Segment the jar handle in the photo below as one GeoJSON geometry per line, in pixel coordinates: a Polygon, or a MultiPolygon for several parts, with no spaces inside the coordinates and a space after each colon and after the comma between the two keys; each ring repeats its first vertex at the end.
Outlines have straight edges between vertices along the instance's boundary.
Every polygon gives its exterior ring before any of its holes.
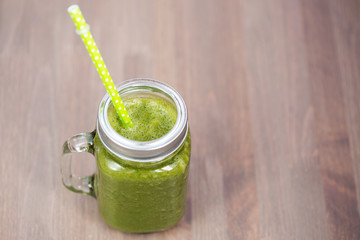
{"type": "Polygon", "coordinates": [[[81,133],[73,136],[66,141],[63,145],[60,170],[61,170],[62,180],[65,187],[73,192],[80,193],[92,196],[96,198],[94,188],[94,178],[95,174],[88,176],[77,176],[72,173],[71,169],[71,165],[73,153],[86,152],[90,153],[94,156],[94,144],[95,130],[90,133],[81,133]]]}

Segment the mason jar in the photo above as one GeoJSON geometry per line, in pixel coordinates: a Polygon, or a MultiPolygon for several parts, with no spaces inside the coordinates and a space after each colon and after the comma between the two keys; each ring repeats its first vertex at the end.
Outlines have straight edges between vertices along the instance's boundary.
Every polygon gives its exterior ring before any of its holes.
{"type": "Polygon", "coordinates": [[[117,88],[124,102],[129,98],[146,98],[159,97],[173,105],[177,113],[175,125],[168,133],[157,139],[150,141],[136,141],[125,138],[116,132],[112,127],[108,118],[108,110],[112,101],[107,93],[100,103],[97,115],[96,129],[92,132],[78,134],[68,139],[63,146],[63,154],[61,160],[61,171],[63,183],[69,190],[93,196],[97,199],[98,207],[101,216],[106,223],[115,228],[126,232],[143,233],[164,230],[176,224],[182,217],[185,209],[188,173],[191,150],[191,141],[188,123],[187,109],[184,100],[175,89],[159,81],[151,79],[132,79],[119,84],[117,88]],[[76,176],[71,171],[71,165],[72,157],[74,152],[88,152],[94,155],[96,160],[96,172],[90,176],[76,176]]]}

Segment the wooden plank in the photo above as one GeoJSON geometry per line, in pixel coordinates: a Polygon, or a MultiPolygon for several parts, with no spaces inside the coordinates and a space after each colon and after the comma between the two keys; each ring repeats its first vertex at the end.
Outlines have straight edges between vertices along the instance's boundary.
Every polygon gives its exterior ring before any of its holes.
{"type": "Polygon", "coordinates": [[[315,153],[317,143],[314,134],[314,112],[311,99],[304,39],[302,28],[302,16],[298,10],[299,5],[297,1],[279,3],[275,1],[265,3],[261,1],[250,1],[244,6],[245,32],[246,66],[250,97],[250,107],[252,115],[252,126],[254,134],[255,159],[258,197],[260,208],[260,217],[261,237],[265,239],[327,239],[326,223],[321,173],[315,153]]]}
{"type": "Polygon", "coordinates": [[[331,239],[360,239],[360,218],[357,209],[357,200],[356,200],[353,164],[350,151],[348,130],[347,126],[344,99],[344,94],[342,90],[341,75],[339,65],[339,60],[336,51],[337,47],[334,37],[334,28],[331,16],[331,6],[329,2],[321,1],[304,1],[301,6],[304,16],[304,27],[307,46],[307,54],[309,69],[309,76],[311,80],[312,98],[314,103],[316,131],[315,131],[318,142],[319,159],[321,163],[329,235],[331,239]],[[319,24],[311,24],[315,22],[319,24]]]}
{"type": "Polygon", "coordinates": [[[342,90],[344,96],[344,100],[347,128],[354,174],[357,194],[358,214],[360,210],[360,151],[359,147],[360,141],[360,102],[357,100],[360,93],[360,73],[359,69],[360,61],[360,29],[353,23],[358,23],[360,20],[360,7],[358,1],[352,1],[347,4],[343,4],[336,1],[331,1],[331,12],[332,22],[334,26],[334,31],[336,46],[336,53],[338,58],[342,90]]]}

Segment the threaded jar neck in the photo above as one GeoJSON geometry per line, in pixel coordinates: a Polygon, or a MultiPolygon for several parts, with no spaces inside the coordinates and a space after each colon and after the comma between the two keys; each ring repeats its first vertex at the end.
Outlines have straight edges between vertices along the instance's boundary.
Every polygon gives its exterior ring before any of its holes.
{"type": "Polygon", "coordinates": [[[136,96],[152,95],[163,98],[176,107],[177,113],[177,118],[174,127],[165,135],[155,140],[143,142],[131,140],[124,137],[119,134],[112,128],[108,119],[108,109],[111,103],[111,99],[107,93],[100,103],[98,111],[97,126],[97,133],[102,143],[106,148],[109,151],[121,159],[128,162],[155,163],[160,162],[164,159],[177,151],[185,140],[187,134],[188,128],[187,109],[184,101],[179,93],[174,89],[168,85],[159,81],[153,79],[137,78],[135,79],[131,79],[121,83],[117,87],[118,92],[123,100],[129,97],[136,96]]]}

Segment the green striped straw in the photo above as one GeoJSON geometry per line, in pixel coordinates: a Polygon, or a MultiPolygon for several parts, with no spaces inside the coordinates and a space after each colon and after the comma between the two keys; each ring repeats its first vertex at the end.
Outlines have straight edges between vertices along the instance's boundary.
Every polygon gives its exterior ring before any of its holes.
{"type": "Polygon", "coordinates": [[[86,22],[82,14],[78,5],[72,5],[67,9],[76,27],[76,32],[80,35],[89,54],[109,95],[119,116],[123,126],[127,128],[132,126],[132,122],[129,116],[117,90],[116,89],[112,79],[103,60],[92,36],[89,29],[89,26],[86,22]]]}

